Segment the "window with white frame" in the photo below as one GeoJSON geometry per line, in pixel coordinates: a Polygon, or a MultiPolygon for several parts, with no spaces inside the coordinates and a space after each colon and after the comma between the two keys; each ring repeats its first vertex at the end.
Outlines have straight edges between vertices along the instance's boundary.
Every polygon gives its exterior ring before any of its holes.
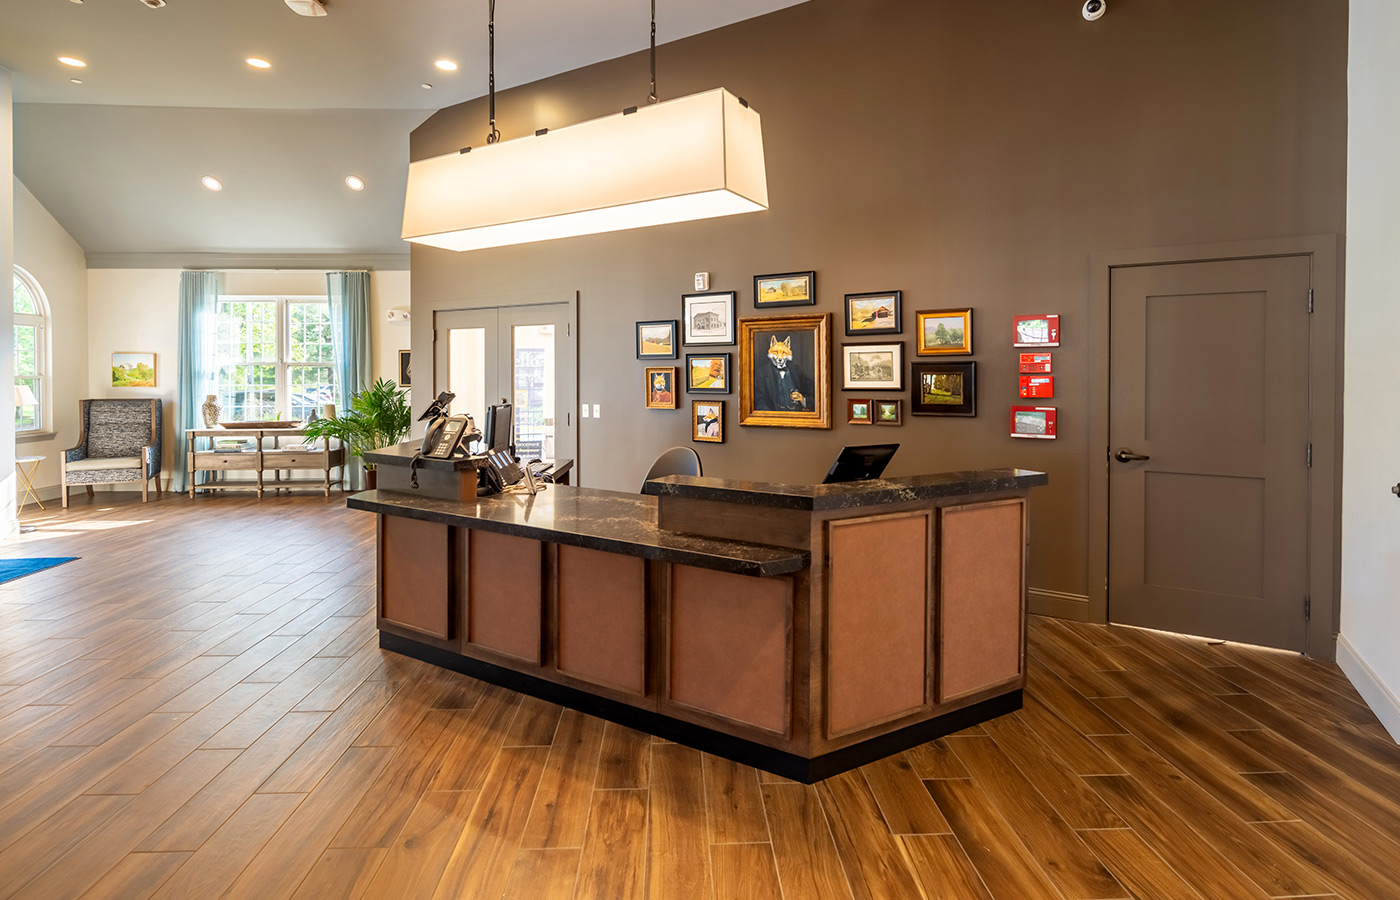
{"type": "Polygon", "coordinates": [[[45,413],[49,383],[47,354],[49,317],[46,299],[39,285],[28,272],[16,265],[13,278],[14,344],[15,430],[17,435],[45,431],[45,413]]]}
{"type": "Polygon", "coordinates": [[[325,404],[336,402],[333,352],[329,306],[325,297],[278,297],[220,296],[216,316],[216,391],[223,421],[254,421],[282,418],[294,421],[305,420],[313,410],[319,412],[325,404]]]}

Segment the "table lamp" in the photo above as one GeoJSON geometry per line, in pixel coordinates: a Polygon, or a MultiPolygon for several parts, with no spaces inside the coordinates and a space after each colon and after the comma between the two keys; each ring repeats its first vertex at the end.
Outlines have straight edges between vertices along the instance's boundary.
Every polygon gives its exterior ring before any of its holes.
{"type": "Polygon", "coordinates": [[[14,386],[14,403],[17,408],[22,408],[28,406],[38,406],[38,401],[35,395],[29,386],[16,383],[14,386]]]}

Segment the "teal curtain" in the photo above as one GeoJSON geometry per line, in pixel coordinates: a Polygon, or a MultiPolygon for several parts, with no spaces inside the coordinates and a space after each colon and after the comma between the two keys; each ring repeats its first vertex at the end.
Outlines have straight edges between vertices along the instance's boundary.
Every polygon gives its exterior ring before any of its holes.
{"type": "Polygon", "coordinates": [[[188,442],[185,429],[203,428],[200,410],[206,396],[213,391],[213,326],[220,281],[218,273],[185,271],[181,273],[178,318],[177,393],[175,407],[175,425],[176,450],[171,482],[172,491],[186,491],[189,487],[187,462],[188,442]]]}
{"type": "MultiPolygon", "coordinates": [[[[372,367],[368,272],[327,272],[329,301],[338,399],[337,412],[349,409],[351,396],[370,384],[372,380],[372,367]]],[[[364,484],[363,466],[359,460],[347,460],[346,474],[347,488],[360,491],[364,484]]]]}

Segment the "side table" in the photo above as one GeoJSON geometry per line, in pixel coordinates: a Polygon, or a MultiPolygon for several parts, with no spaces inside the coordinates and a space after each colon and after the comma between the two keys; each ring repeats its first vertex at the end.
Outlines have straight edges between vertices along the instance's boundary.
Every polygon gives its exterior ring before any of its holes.
{"type": "Polygon", "coordinates": [[[47,457],[43,456],[23,456],[16,458],[16,468],[19,478],[19,486],[24,493],[17,492],[17,511],[25,505],[26,497],[32,498],[41,510],[45,509],[44,505],[38,496],[36,489],[31,479],[37,474],[38,465],[47,457]]]}

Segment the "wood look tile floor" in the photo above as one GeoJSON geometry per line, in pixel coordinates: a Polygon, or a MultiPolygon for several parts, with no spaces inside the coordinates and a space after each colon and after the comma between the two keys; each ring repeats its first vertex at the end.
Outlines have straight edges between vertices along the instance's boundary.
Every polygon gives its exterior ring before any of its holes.
{"type": "Polygon", "coordinates": [[[1303,897],[1400,899],[1400,752],[1336,667],[1285,654],[1131,629],[1032,619],[1027,703],[1022,711],[808,787],[378,650],[373,624],[373,518],[344,509],[342,498],[165,498],[149,504],[109,496],[22,516],[39,530],[0,546],[0,556],[79,555],[81,560],[0,586],[0,900],[84,898],[437,898],[809,900],[892,898],[1031,900],[1222,900],[1303,897]]]}

